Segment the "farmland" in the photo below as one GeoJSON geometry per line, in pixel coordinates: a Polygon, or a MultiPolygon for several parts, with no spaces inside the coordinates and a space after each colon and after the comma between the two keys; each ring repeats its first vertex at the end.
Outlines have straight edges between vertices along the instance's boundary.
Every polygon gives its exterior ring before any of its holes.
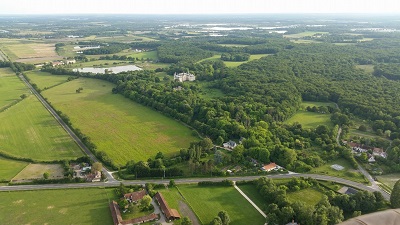
{"type": "Polygon", "coordinates": [[[59,75],[55,76],[50,74],[50,73],[34,71],[30,71],[25,73],[28,78],[30,79],[31,83],[33,83],[37,84],[38,88],[43,90],[65,82],[67,82],[67,80],[69,76],[59,75]]]}
{"type": "Polygon", "coordinates": [[[52,179],[57,179],[62,178],[64,177],[63,172],[64,174],[64,170],[62,166],[58,164],[29,164],[16,176],[12,179],[14,183],[14,181],[23,181],[35,179],[39,179],[43,178],[43,173],[48,172],[49,174],[49,178],[52,179]]]}
{"type": "Polygon", "coordinates": [[[2,145],[0,150],[14,156],[46,161],[50,160],[73,159],[82,156],[82,152],[73,140],[62,128],[50,114],[34,96],[30,95],[17,104],[13,106],[5,111],[0,113],[0,121],[2,121],[2,126],[0,126],[0,138],[2,145]]]}
{"type": "Polygon", "coordinates": [[[0,157],[0,181],[3,180],[9,180],[19,173],[22,169],[26,167],[28,163],[24,162],[16,161],[3,158],[0,157]]]}
{"type": "Polygon", "coordinates": [[[12,104],[21,99],[20,96],[23,94],[27,94],[29,93],[28,89],[15,74],[11,69],[7,68],[0,68],[0,85],[2,92],[0,96],[0,109],[3,109],[3,107],[6,107],[12,104]]]}
{"type": "Polygon", "coordinates": [[[91,138],[92,142],[96,144],[98,150],[105,151],[117,165],[125,165],[127,161],[134,159],[135,161],[146,160],[150,157],[154,157],[158,151],[162,151],[165,155],[170,156],[177,152],[182,148],[187,148],[190,142],[197,140],[192,134],[191,130],[178,122],[144,106],[133,102],[120,95],[111,94],[111,90],[115,85],[104,81],[86,78],[80,78],[47,90],[42,93],[53,105],[57,109],[68,115],[73,125],[91,138]],[[76,90],[80,87],[84,88],[82,92],[78,94],[76,90]]]}
{"type": "Polygon", "coordinates": [[[4,39],[1,44],[3,52],[12,60],[23,62],[35,63],[49,61],[57,59],[62,59],[56,54],[54,44],[51,44],[38,41],[32,41],[12,39],[4,39]]]}
{"type": "Polygon", "coordinates": [[[200,219],[202,224],[208,224],[218,213],[218,212],[223,210],[227,211],[230,216],[232,225],[252,224],[253,225],[262,224],[266,223],[264,217],[243,197],[240,194],[234,187],[202,187],[195,185],[183,185],[178,187],[179,189],[186,200],[200,219]]]}
{"type": "Polygon", "coordinates": [[[108,200],[115,198],[113,189],[106,189],[95,188],[91,189],[75,189],[53,190],[32,191],[14,192],[0,192],[0,216],[2,224],[71,224],[90,225],[94,224],[99,225],[105,225],[112,224],[112,219],[108,204],[108,200]]]}

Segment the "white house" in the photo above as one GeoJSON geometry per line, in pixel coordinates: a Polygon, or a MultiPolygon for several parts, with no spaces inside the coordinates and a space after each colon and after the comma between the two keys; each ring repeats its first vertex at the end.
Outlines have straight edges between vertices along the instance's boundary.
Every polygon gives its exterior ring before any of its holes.
{"type": "Polygon", "coordinates": [[[225,143],[223,143],[223,146],[224,148],[233,149],[237,146],[236,142],[235,142],[231,140],[225,143]]]}
{"type": "Polygon", "coordinates": [[[269,164],[265,165],[260,169],[267,172],[274,170],[278,170],[280,168],[277,164],[273,163],[271,163],[269,164]]]}
{"type": "Polygon", "coordinates": [[[174,73],[174,80],[178,80],[179,82],[190,81],[195,81],[195,75],[190,73],[178,73],[180,74],[174,73]]]}

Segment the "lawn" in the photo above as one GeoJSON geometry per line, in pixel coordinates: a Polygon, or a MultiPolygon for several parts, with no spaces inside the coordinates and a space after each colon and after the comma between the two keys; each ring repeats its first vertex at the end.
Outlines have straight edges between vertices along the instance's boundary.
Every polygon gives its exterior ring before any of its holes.
{"type": "Polygon", "coordinates": [[[35,179],[39,179],[43,178],[43,174],[46,172],[50,173],[49,174],[49,178],[52,179],[59,179],[64,177],[64,171],[63,167],[59,164],[30,164],[24,168],[17,176],[13,177],[13,182],[16,181],[23,181],[35,179]]]}
{"type": "Polygon", "coordinates": [[[53,75],[49,73],[45,72],[35,71],[31,71],[29,72],[25,72],[26,76],[31,80],[31,83],[33,83],[37,84],[38,88],[43,89],[41,90],[46,89],[62,83],[67,82],[68,77],[70,77],[71,76],[63,75],[53,75]]]}
{"type": "Polygon", "coordinates": [[[53,190],[10,192],[0,192],[0,212],[1,224],[46,224],[50,225],[67,224],[92,225],[107,225],[112,224],[112,219],[110,210],[108,204],[109,200],[115,198],[113,189],[91,188],[93,189],[75,189],[53,190]]]}
{"type": "Polygon", "coordinates": [[[21,99],[20,96],[23,94],[29,94],[29,90],[24,84],[15,74],[10,68],[0,68],[0,87],[1,91],[0,100],[0,110],[8,106],[13,104],[17,101],[21,99]]]}
{"type": "Polygon", "coordinates": [[[379,182],[383,183],[388,186],[392,189],[393,189],[394,185],[400,178],[400,173],[392,173],[394,174],[389,174],[376,176],[379,181],[379,182]]]}
{"type": "Polygon", "coordinates": [[[298,191],[292,192],[288,192],[287,195],[288,199],[292,202],[297,201],[301,201],[308,205],[312,205],[313,206],[317,204],[321,199],[323,194],[320,192],[312,188],[306,188],[308,189],[303,189],[298,191]]]}
{"type": "Polygon", "coordinates": [[[118,94],[110,93],[115,84],[100,80],[87,78],[80,78],[41,92],[53,105],[57,109],[68,115],[73,125],[91,138],[92,142],[96,144],[98,150],[106,152],[115,163],[120,166],[125,165],[127,161],[132,160],[138,161],[142,160],[146,160],[150,157],[154,157],[159,150],[168,156],[178,153],[180,149],[189,147],[190,142],[198,140],[197,137],[192,136],[192,131],[180,123],[157,112],[149,108],[134,102],[118,94]],[[83,88],[82,92],[77,95],[76,91],[79,87],[83,88]]]}
{"type": "Polygon", "coordinates": [[[255,203],[260,209],[264,209],[265,207],[265,203],[263,200],[263,198],[259,193],[257,189],[255,184],[244,184],[242,185],[238,185],[239,188],[255,203]]]}
{"type": "Polygon", "coordinates": [[[302,127],[307,129],[310,128],[315,128],[320,125],[325,125],[329,127],[333,127],[333,124],[330,119],[330,114],[323,114],[314,112],[310,112],[301,110],[297,111],[292,117],[285,121],[286,124],[292,124],[296,122],[301,123],[302,127]]]}
{"type": "Polygon", "coordinates": [[[1,123],[0,130],[0,136],[1,146],[0,150],[14,156],[23,157],[44,161],[51,160],[74,159],[83,155],[82,151],[72,139],[37,99],[34,95],[31,95],[5,111],[0,113],[0,119],[1,123]]]}
{"type": "Polygon", "coordinates": [[[192,208],[199,218],[202,224],[208,224],[220,211],[224,210],[228,212],[231,220],[231,225],[244,225],[242,224],[260,225],[265,223],[265,218],[233,187],[202,187],[195,185],[181,185],[179,189],[188,203],[192,208]]]}
{"type": "Polygon", "coordinates": [[[357,182],[363,183],[367,183],[366,182],[362,174],[352,168],[350,164],[347,160],[343,159],[336,159],[338,160],[331,161],[320,167],[312,169],[310,172],[312,173],[323,174],[325,175],[339,177],[357,182]],[[334,164],[338,164],[344,167],[344,169],[340,171],[335,170],[330,166],[334,164]]]}
{"type": "Polygon", "coordinates": [[[0,180],[10,180],[28,165],[28,163],[24,162],[11,160],[3,158],[0,157],[0,180]]]}

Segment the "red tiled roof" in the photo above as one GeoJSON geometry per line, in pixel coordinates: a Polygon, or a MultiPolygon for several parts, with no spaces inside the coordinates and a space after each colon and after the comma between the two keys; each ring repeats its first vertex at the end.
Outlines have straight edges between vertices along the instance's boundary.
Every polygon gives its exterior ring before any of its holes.
{"type": "Polygon", "coordinates": [[[123,220],[122,221],[122,216],[121,216],[118,204],[115,201],[111,201],[109,205],[111,212],[113,220],[113,224],[116,225],[120,225],[123,220]]]}
{"type": "Polygon", "coordinates": [[[275,163],[271,163],[267,165],[262,166],[264,167],[262,168],[267,171],[272,169],[276,168],[277,165],[275,163]]]}
{"type": "Polygon", "coordinates": [[[141,199],[146,195],[146,191],[144,190],[140,191],[139,191],[126,194],[124,196],[126,199],[130,199],[135,202],[141,199]]]}
{"type": "Polygon", "coordinates": [[[177,210],[176,209],[172,209],[170,208],[160,192],[157,192],[155,196],[155,197],[159,204],[162,211],[165,215],[167,219],[168,220],[176,218],[180,218],[180,216],[177,210]]]}

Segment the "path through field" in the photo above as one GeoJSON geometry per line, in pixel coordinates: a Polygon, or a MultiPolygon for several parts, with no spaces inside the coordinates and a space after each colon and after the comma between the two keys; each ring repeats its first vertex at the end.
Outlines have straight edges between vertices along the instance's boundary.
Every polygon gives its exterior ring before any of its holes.
{"type": "Polygon", "coordinates": [[[194,213],[191,209],[185,202],[181,201],[179,201],[179,209],[183,216],[187,216],[192,222],[193,225],[201,225],[201,224],[198,220],[198,219],[194,213]]]}

